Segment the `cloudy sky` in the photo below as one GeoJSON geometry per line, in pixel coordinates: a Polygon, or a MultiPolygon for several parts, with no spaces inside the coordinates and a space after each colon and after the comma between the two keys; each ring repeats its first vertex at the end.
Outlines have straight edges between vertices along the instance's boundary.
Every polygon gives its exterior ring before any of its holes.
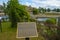
{"type": "MultiPolygon", "coordinates": [[[[38,9],[38,7],[51,8],[59,8],[60,6],[60,0],[19,0],[19,1],[21,4],[29,6],[30,5],[33,7],[37,7],[38,9]]],[[[2,2],[5,2],[6,4],[7,0],[0,0],[0,4],[2,4],[2,2]]]]}

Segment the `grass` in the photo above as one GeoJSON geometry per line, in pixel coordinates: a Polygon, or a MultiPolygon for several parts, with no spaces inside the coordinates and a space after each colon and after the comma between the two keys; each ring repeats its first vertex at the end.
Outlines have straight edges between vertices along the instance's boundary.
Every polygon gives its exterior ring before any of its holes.
{"type": "MultiPolygon", "coordinates": [[[[24,39],[17,39],[16,36],[16,30],[18,29],[14,28],[11,28],[10,26],[10,22],[3,22],[2,25],[2,32],[0,32],[0,40],[26,40],[24,39]]],[[[38,38],[30,38],[30,40],[44,40],[44,39],[40,34],[38,30],[39,36],[38,38]]],[[[38,26],[38,28],[39,28],[39,27],[38,26]]]]}

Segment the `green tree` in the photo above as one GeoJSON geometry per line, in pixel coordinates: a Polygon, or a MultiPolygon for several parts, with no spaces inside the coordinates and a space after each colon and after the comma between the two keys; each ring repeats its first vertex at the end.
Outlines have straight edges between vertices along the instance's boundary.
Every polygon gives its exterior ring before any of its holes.
{"type": "Polygon", "coordinates": [[[26,6],[24,5],[20,5],[18,9],[17,7],[18,10],[21,21],[22,22],[26,21],[30,21],[29,18],[30,20],[30,16],[26,9],[26,6]]]}
{"type": "Polygon", "coordinates": [[[57,7],[56,12],[60,12],[60,9],[58,8],[57,7]]]}
{"type": "Polygon", "coordinates": [[[48,7],[47,12],[50,12],[52,10],[49,8],[48,7]]]}
{"type": "Polygon", "coordinates": [[[39,13],[41,13],[41,7],[37,8],[39,9],[39,13]]]}
{"type": "Polygon", "coordinates": [[[56,12],[56,8],[53,9],[51,10],[56,12]]]}
{"type": "Polygon", "coordinates": [[[8,2],[7,8],[8,12],[6,13],[8,13],[11,23],[11,27],[17,27],[17,22],[19,22],[25,18],[29,19],[29,14],[24,10],[23,6],[20,5],[18,1],[19,0],[11,0],[9,1],[8,2]]]}
{"type": "Polygon", "coordinates": [[[6,16],[7,11],[6,8],[7,8],[5,3],[3,1],[3,10],[6,16]]]}
{"type": "Polygon", "coordinates": [[[60,9],[59,8],[55,8],[51,11],[60,12],[60,9]]]}
{"type": "Polygon", "coordinates": [[[35,8],[33,8],[33,14],[35,15],[39,13],[39,10],[35,8]]]}
{"type": "Polygon", "coordinates": [[[3,6],[1,4],[0,6],[0,10],[3,10],[3,6]]]}
{"type": "Polygon", "coordinates": [[[55,39],[59,40],[55,37],[57,37],[57,30],[55,29],[57,29],[55,25],[56,25],[56,18],[48,18],[46,21],[47,25],[45,24],[47,28],[48,26],[48,30],[45,30],[48,32],[46,32],[48,39],[49,40],[49,39],[52,40],[50,39],[55,40],[55,39]]]}
{"type": "Polygon", "coordinates": [[[39,7],[39,13],[45,13],[46,12],[46,8],[43,8],[39,7]]]}
{"type": "Polygon", "coordinates": [[[43,14],[44,13],[45,13],[46,10],[43,8],[41,8],[43,14]]]}
{"type": "Polygon", "coordinates": [[[56,18],[50,18],[46,20],[46,23],[51,24],[56,24],[56,18]]]}
{"type": "Polygon", "coordinates": [[[56,25],[56,18],[51,18],[47,19],[45,23],[47,23],[45,25],[49,27],[49,29],[54,26],[56,25]]]}

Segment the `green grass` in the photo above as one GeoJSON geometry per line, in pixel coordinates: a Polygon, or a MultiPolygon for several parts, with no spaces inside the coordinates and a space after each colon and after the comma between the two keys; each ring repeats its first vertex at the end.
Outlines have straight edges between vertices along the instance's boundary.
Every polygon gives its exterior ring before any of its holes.
{"type": "MultiPolygon", "coordinates": [[[[2,32],[0,32],[0,40],[26,40],[24,39],[17,39],[16,36],[16,30],[18,29],[14,28],[11,28],[10,26],[10,22],[3,22],[2,25],[2,32]]],[[[39,37],[37,38],[30,38],[30,40],[44,40],[44,39],[40,34],[38,31],[39,35],[39,37]]],[[[39,27],[38,26],[38,28],[39,28],[39,27]]]]}

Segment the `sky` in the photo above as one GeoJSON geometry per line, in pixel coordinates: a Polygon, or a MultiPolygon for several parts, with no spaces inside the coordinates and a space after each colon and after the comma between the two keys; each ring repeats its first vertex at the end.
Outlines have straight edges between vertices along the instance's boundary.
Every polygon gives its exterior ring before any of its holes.
{"type": "MultiPolygon", "coordinates": [[[[29,6],[30,5],[33,7],[39,8],[38,7],[51,8],[60,8],[60,0],[19,0],[19,2],[20,4],[29,6]]],[[[4,1],[5,3],[9,0],[0,0],[0,2],[1,6],[4,1]]]]}

